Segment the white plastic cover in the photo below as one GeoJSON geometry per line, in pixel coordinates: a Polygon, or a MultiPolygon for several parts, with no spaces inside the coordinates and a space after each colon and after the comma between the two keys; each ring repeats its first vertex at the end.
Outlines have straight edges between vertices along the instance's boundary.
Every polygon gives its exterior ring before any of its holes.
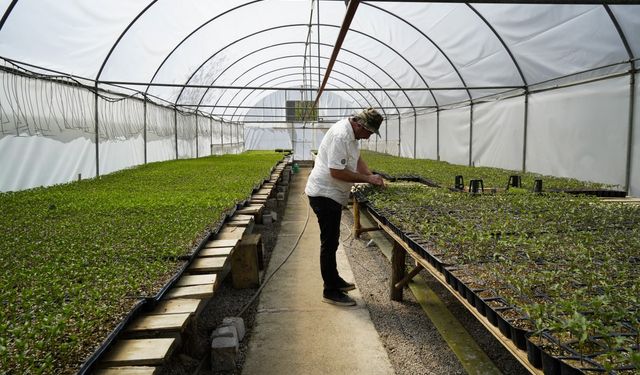
{"type": "MultiPolygon", "coordinates": [[[[255,108],[272,99],[275,106],[283,106],[276,89],[310,88],[304,92],[315,92],[325,74],[346,9],[345,1],[290,0],[161,1],[143,0],[21,0],[8,12],[12,0],[0,0],[0,10],[7,13],[0,30],[0,136],[1,190],[12,190],[72,180],[80,173],[88,177],[96,175],[94,86],[101,89],[98,104],[100,174],[145,162],[155,161],[241,151],[245,135],[259,134],[242,126],[279,127],[281,123],[268,124],[270,111],[255,108]],[[48,158],[21,153],[31,167],[18,167],[13,154],[26,146],[48,158]],[[60,77],[71,74],[62,83],[40,78],[37,74],[60,77]],[[176,105],[179,112],[177,130],[174,117],[176,105]],[[145,109],[141,99],[151,100],[145,109]],[[200,113],[196,130],[195,112],[200,113]]],[[[526,169],[624,184],[629,169],[632,192],[640,190],[638,164],[638,114],[629,112],[629,101],[638,101],[638,89],[632,98],[628,80],[640,53],[640,5],[537,4],[361,1],[329,78],[320,106],[345,107],[334,112],[320,110],[328,122],[367,106],[379,107],[386,118],[381,137],[365,143],[363,147],[402,156],[438,158],[460,164],[488,165],[518,169],[523,165],[525,93],[529,92],[526,169]],[[635,117],[630,155],[626,153],[631,115],[635,117]],[[606,136],[597,151],[593,146],[599,136],[606,136]],[[573,136],[560,143],[557,137],[568,132],[573,136]],[[534,153],[544,152],[547,159],[541,161],[534,153]],[[471,117],[468,100],[475,100],[471,117]],[[605,79],[596,83],[584,83],[590,79],[605,79]]],[[[260,144],[267,144],[268,132],[262,132],[260,144]]],[[[281,138],[279,130],[270,135],[281,138]]]]}

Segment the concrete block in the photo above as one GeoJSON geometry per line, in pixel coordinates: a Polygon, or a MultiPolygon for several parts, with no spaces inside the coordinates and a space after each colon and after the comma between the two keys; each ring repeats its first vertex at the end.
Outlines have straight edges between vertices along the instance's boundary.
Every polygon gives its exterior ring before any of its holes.
{"type": "Polygon", "coordinates": [[[273,218],[271,212],[263,212],[262,219],[262,224],[267,225],[268,225],[272,224],[273,220],[273,218]]]}
{"type": "Polygon", "coordinates": [[[238,340],[238,341],[242,341],[245,335],[245,327],[243,319],[240,317],[225,317],[222,322],[222,326],[234,326],[236,329],[238,340]]]}
{"type": "Polygon", "coordinates": [[[234,325],[230,325],[226,326],[220,326],[212,333],[211,340],[211,367],[213,371],[230,371],[235,370],[236,358],[239,347],[238,335],[234,325]]]}

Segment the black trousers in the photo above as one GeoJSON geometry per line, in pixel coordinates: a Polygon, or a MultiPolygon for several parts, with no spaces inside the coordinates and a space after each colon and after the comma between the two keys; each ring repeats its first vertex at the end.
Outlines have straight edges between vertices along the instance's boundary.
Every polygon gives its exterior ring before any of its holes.
{"type": "Polygon", "coordinates": [[[320,253],[320,261],[321,273],[324,283],[324,291],[336,290],[342,281],[337,270],[336,254],[339,244],[340,228],[342,205],[329,198],[323,197],[309,197],[310,205],[317,217],[320,230],[320,238],[321,242],[320,253]]]}

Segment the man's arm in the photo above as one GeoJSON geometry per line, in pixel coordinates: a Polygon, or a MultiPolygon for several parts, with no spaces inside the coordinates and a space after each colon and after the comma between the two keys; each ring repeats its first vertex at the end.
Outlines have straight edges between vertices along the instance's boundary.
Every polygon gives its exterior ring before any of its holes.
{"type": "Polygon", "coordinates": [[[336,169],[330,168],[330,173],[332,177],[338,179],[342,181],[355,183],[360,182],[370,183],[379,186],[385,185],[381,176],[372,174],[369,171],[369,174],[365,174],[357,172],[353,172],[346,169],[336,169]]]}

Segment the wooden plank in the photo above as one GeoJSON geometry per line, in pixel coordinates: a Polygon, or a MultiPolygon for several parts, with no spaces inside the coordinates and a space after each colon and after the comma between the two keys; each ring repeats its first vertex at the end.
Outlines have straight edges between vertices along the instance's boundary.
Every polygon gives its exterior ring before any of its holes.
{"type": "Polygon", "coordinates": [[[202,273],[211,273],[223,270],[224,265],[227,259],[226,257],[203,257],[201,258],[196,258],[189,267],[189,271],[193,272],[202,273]]]}
{"type": "Polygon", "coordinates": [[[118,367],[111,367],[102,369],[98,369],[92,372],[92,374],[97,375],[152,375],[156,374],[158,367],[142,366],[120,366],[118,367]]]}
{"type": "Polygon", "coordinates": [[[258,204],[254,205],[250,205],[246,207],[244,207],[236,211],[237,212],[243,214],[257,215],[260,214],[264,207],[264,205],[262,204],[258,204]]]}
{"type": "Polygon", "coordinates": [[[230,218],[229,217],[229,221],[237,221],[250,220],[254,220],[253,215],[235,214],[230,218]]]}
{"type": "Polygon", "coordinates": [[[233,227],[234,226],[243,226],[245,227],[249,225],[253,222],[253,218],[249,219],[243,219],[232,221],[227,222],[225,225],[233,227]]]}
{"type": "Polygon", "coordinates": [[[175,287],[169,290],[165,295],[165,299],[178,299],[182,298],[191,299],[202,299],[211,298],[213,295],[213,285],[209,284],[210,285],[198,285],[182,287],[175,287]]]}
{"type": "Polygon", "coordinates": [[[176,338],[156,338],[154,339],[141,339],[119,340],[114,345],[106,354],[102,360],[100,365],[109,367],[116,366],[148,366],[161,365],[170,355],[175,346],[176,338]]]}
{"type": "Polygon", "coordinates": [[[224,257],[229,256],[232,252],[234,248],[235,247],[225,247],[221,248],[206,248],[201,250],[198,254],[199,257],[218,257],[222,256],[224,257]]]}
{"type": "Polygon", "coordinates": [[[216,284],[217,280],[217,274],[213,273],[208,274],[188,275],[182,275],[175,285],[176,286],[186,286],[199,285],[212,284],[216,284]]]}
{"type": "Polygon", "coordinates": [[[230,247],[234,247],[238,245],[239,239],[218,239],[207,242],[204,247],[205,248],[213,248],[230,247]]]}
{"type": "Polygon", "coordinates": [[[170,300],[166,300],[160,301],[156,307],[152,310],[151,314],[176,314],[185,313],[194,314],[198,309],[202,301],[201,299],[174,299],[170,300]]]}
{"type": "Polygon", "coordinates": [[[599,199],[603,202],[610,203],[614,203],[635,204],[640,204],[640,198],[629,197],[621,198],[620,197],[616,198],[611,198],[603,197],[599,199]]]}
{"type": "Polygon", "coordinates": [[[218,233],[218,234],[229,233],[240,233],[241,235],[244,234],[244,233],[246,229],[243,227],[231,226],[227,224],[225,224],[218,233]]]}
{"type": "MultiPolygon", "coordinates": [[[[227,231],[223,231],[219,232],[216,236],[217,239],[229,239],[240,240],[244,233],[244,230],[242,231],[235,231],[231,232],[227,231]]],[[[244,228],[239,228],[241,229],[246,229],[244,228]]]]}
{"type": "Polygon", "coordinates": [[[167,332],[182,332],[184,329],[191,315],[190,313],[179,313],[175,314],[147,315],[143,315],[137,318],[126,327],[125,332],[130,333],[137,333],[149,331],[153,331],[154,333],[167,332]]]}

